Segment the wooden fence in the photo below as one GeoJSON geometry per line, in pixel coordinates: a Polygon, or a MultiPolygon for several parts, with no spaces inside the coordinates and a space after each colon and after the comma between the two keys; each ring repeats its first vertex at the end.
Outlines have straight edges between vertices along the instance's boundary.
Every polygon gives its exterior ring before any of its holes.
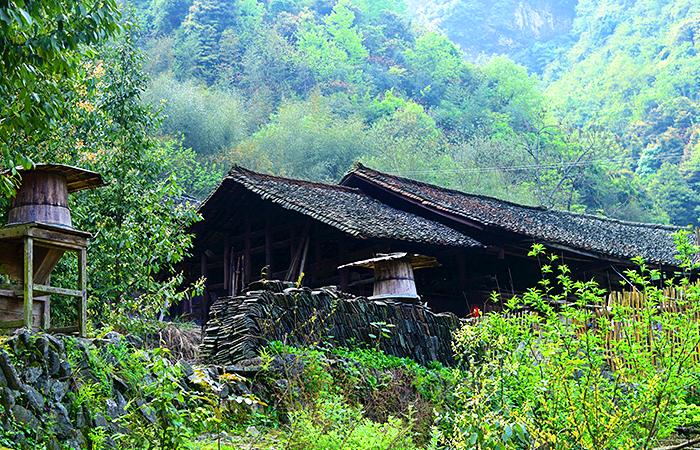
{"type": "MultiPolygon", "coordinates": [[[[642,343],[651,346],[654,333],[663,333],[680,344],[680,339],[670,335],[675,330],[667,330],[661,329],[661,325],[652,323],[643,325],[645,329],[643,333],[638,326],[633,333],[623,329],[624,324],[617,322],[613,322],[613,326],[606,336],[607,346],[612,356],[612,346],[614,341],[622,339],[633,340],[638,344],[642,343]],[[658,325],[658,329],[652,330],[652,328],[658,325]]],[[[647,306],[647,298],[643,292],[637,291],[616,291],[608,294],[605,311],[608,315],[613,306],[618,305],[632,309],[631,320],[642,321],[642,312],[647,306]]],[[[662,311],[677,313],[687,312],[688,323],[700,321],[700,311],[694,307],[689,308],[685,301],[685,291],[672,288],[664,288],[658,307],[662,311]]],[[[691,357],[696,362],[700,360],[700,346],[696,345],[691,357]]],[[[698,280],[696,287],[700,285],[698,280]]]]}

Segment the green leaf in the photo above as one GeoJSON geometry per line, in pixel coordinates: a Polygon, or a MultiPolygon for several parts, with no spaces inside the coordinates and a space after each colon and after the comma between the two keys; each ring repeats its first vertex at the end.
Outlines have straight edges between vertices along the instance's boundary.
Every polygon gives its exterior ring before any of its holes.
{"type": "Polygon", "coordinates": [[[24,20],[27,25],[31,25],[33,22],[32,18],[31,17],[27,11],[22,8],[18,8],[18,11],[24,20]]]}

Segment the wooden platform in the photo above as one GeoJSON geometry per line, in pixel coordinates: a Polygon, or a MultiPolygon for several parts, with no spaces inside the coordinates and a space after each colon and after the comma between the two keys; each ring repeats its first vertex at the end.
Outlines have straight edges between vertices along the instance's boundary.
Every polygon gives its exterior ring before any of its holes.
{"type": "Polygon", "coordinates": [[[75,326],[61,329],[62,332],[75,331],[84,336],[87,322],[86,309],[87,296],[86,251],[90,233],[60,226],[36,223],[10,225],[0,229],[0,272],[10,278],[13,282],[0,286],[0,329],[14,328],[23,326],[30,329],[37,328],[59,331],[50,327],[50,294],[61,295],[77,298],[76,307],[78,311],[78,322],[75,326]],[[78,289],[69,289],[50,286],[50,274],[53,269],[65,252],[76,252],[78,257],[78,289]]]}

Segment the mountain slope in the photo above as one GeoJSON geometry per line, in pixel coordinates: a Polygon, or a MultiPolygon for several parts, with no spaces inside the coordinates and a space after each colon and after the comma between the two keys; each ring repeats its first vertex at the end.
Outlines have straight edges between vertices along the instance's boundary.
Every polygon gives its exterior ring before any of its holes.
{"type": "Polygon", "coordinates": [[[503,54],[507,55],[533,72],[540,73],[571,43],[570,33],[575,15],[576,0],[434,0],[425,2],[414,0],[410,0],[411,10],[420,23],[444,30],[451,39],[460,46],[472,60],[484,55],[503,54]]]}
{"type": "MultiPolygon", "coordinates": [[[[201,180],[217,179],[233,162],[279,174],[335,181],[357,160],[366,161],[379,169],[467,191],[491,195],[523,203],[595,213],[633,220],[671,221],[683,225],[697,220],[695,172],[678,162],[643,170],[639,158],[657,135],[655,122],[627,121],[615,110],[625,79],[618,80],[612,70],[605,85],[591,84],[593,92],[579,95],[598,74],[585,61],[590,56],[605,51],[605,20],[597,20],[599,11],[621,11],[623,0],[587,1],[574,5],[573,0],[436,0],[427,3],[399,0],[276,0],[262,3],[254,0],[134,0],[143,31],[142,45],[148,56],[146,67],[154,79],[146,100],[164,105],[163,134],[181,136],[185,145],[194,148],[211,173],[201,180]],[[536,71],[546,73],[547,93],[542,78],[498,53],[506,53],[536,71]],[[633,145],[632,135],[641,139],[639,146],[633,145]]],[[[685,116],[655,112],[668,129],[680,129],[684,149],[693,140],[690,125],[696,123],[692,93],[684,99],[665,90],[664,104],[689,105],[685,116]]],[[[684,55],[674,67],[688,80],[689,69],[684,55]]],[[[695,39],[691,28],[680,33],[686,41],[695,39]]],[[[205,190],[201,183],[189,189],[198,192],[205,190]]],[[[665,141],[656,146],[666,155],[665,141]]],[[[659,28],[654,17],[647,27],[659,28]]]]}
{"type": "Polygon", "coordinates": [[[472,57],[482,54],[504,53],[543,76],[547,96],[557,116],[578,127],[604,128],[613,132],[626,151],[616,156],[616,161],[636,173],[649,188],[653,201],[673,222],[678,224],[697,223],[700,211],[700,3],[695,0],[586,0],[574,1],[520,0],[489,2],[478,0],[433,0],[426,3],[418,2],[413,10],[420,19],[442,29],[472,57]]]}

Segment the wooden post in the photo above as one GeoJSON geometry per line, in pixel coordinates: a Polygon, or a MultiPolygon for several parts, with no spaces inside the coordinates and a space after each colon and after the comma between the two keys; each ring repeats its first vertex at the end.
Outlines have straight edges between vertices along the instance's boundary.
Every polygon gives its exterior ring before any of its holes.
{"type": "Polygon", "coordinates": [[[224,290],[230,294],[230,284],[231,266],[231,262],[230,258],[231,248],[228,235],[225,237],[224,243],[223,270],[224,290]]]}
{"type": "Polygon", "coordinates": [[[78,322],[78,329],[80,337],[85,337],[87,334],[87,260],[86,249],[82,248],[78,254],[79,259],[78,264],[78,281],[82,294],[79,301],[78,322]]]}
{"type": "Polygon", "coordinates": [[[205,283],[207,280],[207,274],[208,276],[207,265],[208,263],[206,253],[203,251],[201,255],[200,262],[200,274],[202,278],[205,278],[205,283]]]}
{"type": "Polygon", "coordinates": [[[24,298],[24,326],[30,330],[32,329],[33,315],[33,237],[25,237],[24,242],[23,292],[24,298]]]}
{"type": "Polygon", "coordinates": [[[462,292],[466,291],[468,283],[467,274],[467,264],[466,255],[461,250],[456,256],[456,264],[458,272],[459,287],[462,292]]]}
{"type": "Polygon", "coordinates": [[[204,323],[207,317],[205,315],[206,307],[206,303],[208,300],[207,289],[208,281],[207,277],[208,275],[207,266],[208,262],[205,250],[202,250],[200,261],[200,271],[201,277],[205,279],[205,283],[204,290],[202,297],[200,311],[200,319],[204,323]]]}
{"type": "MultiPolygon", "coordinates": [[[[341,291],[347,291],[349,282],[349,273],[348,269],[340,269],[340,287],[341,291]]],[[[338,244],[339,248],[339,253],[340,257],[347,254],[347,244],[345,239],[341,239],[338,244]]]]}
{"type": "Polygon", "coordinates": [[[272,267],[272,236],[270,219],[269,216],[266,220],[265,227],[265,265],[267,266],[268,274],[270,274],[273,272],[272,267]]]}
{"type": "Polygon", "coordinates": [[[242,287],[246,285],[252,281],[252,272],[251,249],[251,221],[249,216],[246,216],[245,222],[244,251],[244,279],[242,285],[242,287]]]}
{"type": "Polygon", "coordinates": [[[302,275],[304,273],[307,256],[309,245],[310,237],[307,235],[305,238],[305,242],[300,264],[299,269],[298,275],[297,279],[291,281],[297,281],[302,275]]]}
{"type": "Polygon", "coordinates": [[[43,317],[42,322],[42,328],[46,330],[50,329],[50,307],[51,303],[50,300],[50,296],[46,296],[46,298],[43,304],[43,309],[42,313],[43,317]]]}

